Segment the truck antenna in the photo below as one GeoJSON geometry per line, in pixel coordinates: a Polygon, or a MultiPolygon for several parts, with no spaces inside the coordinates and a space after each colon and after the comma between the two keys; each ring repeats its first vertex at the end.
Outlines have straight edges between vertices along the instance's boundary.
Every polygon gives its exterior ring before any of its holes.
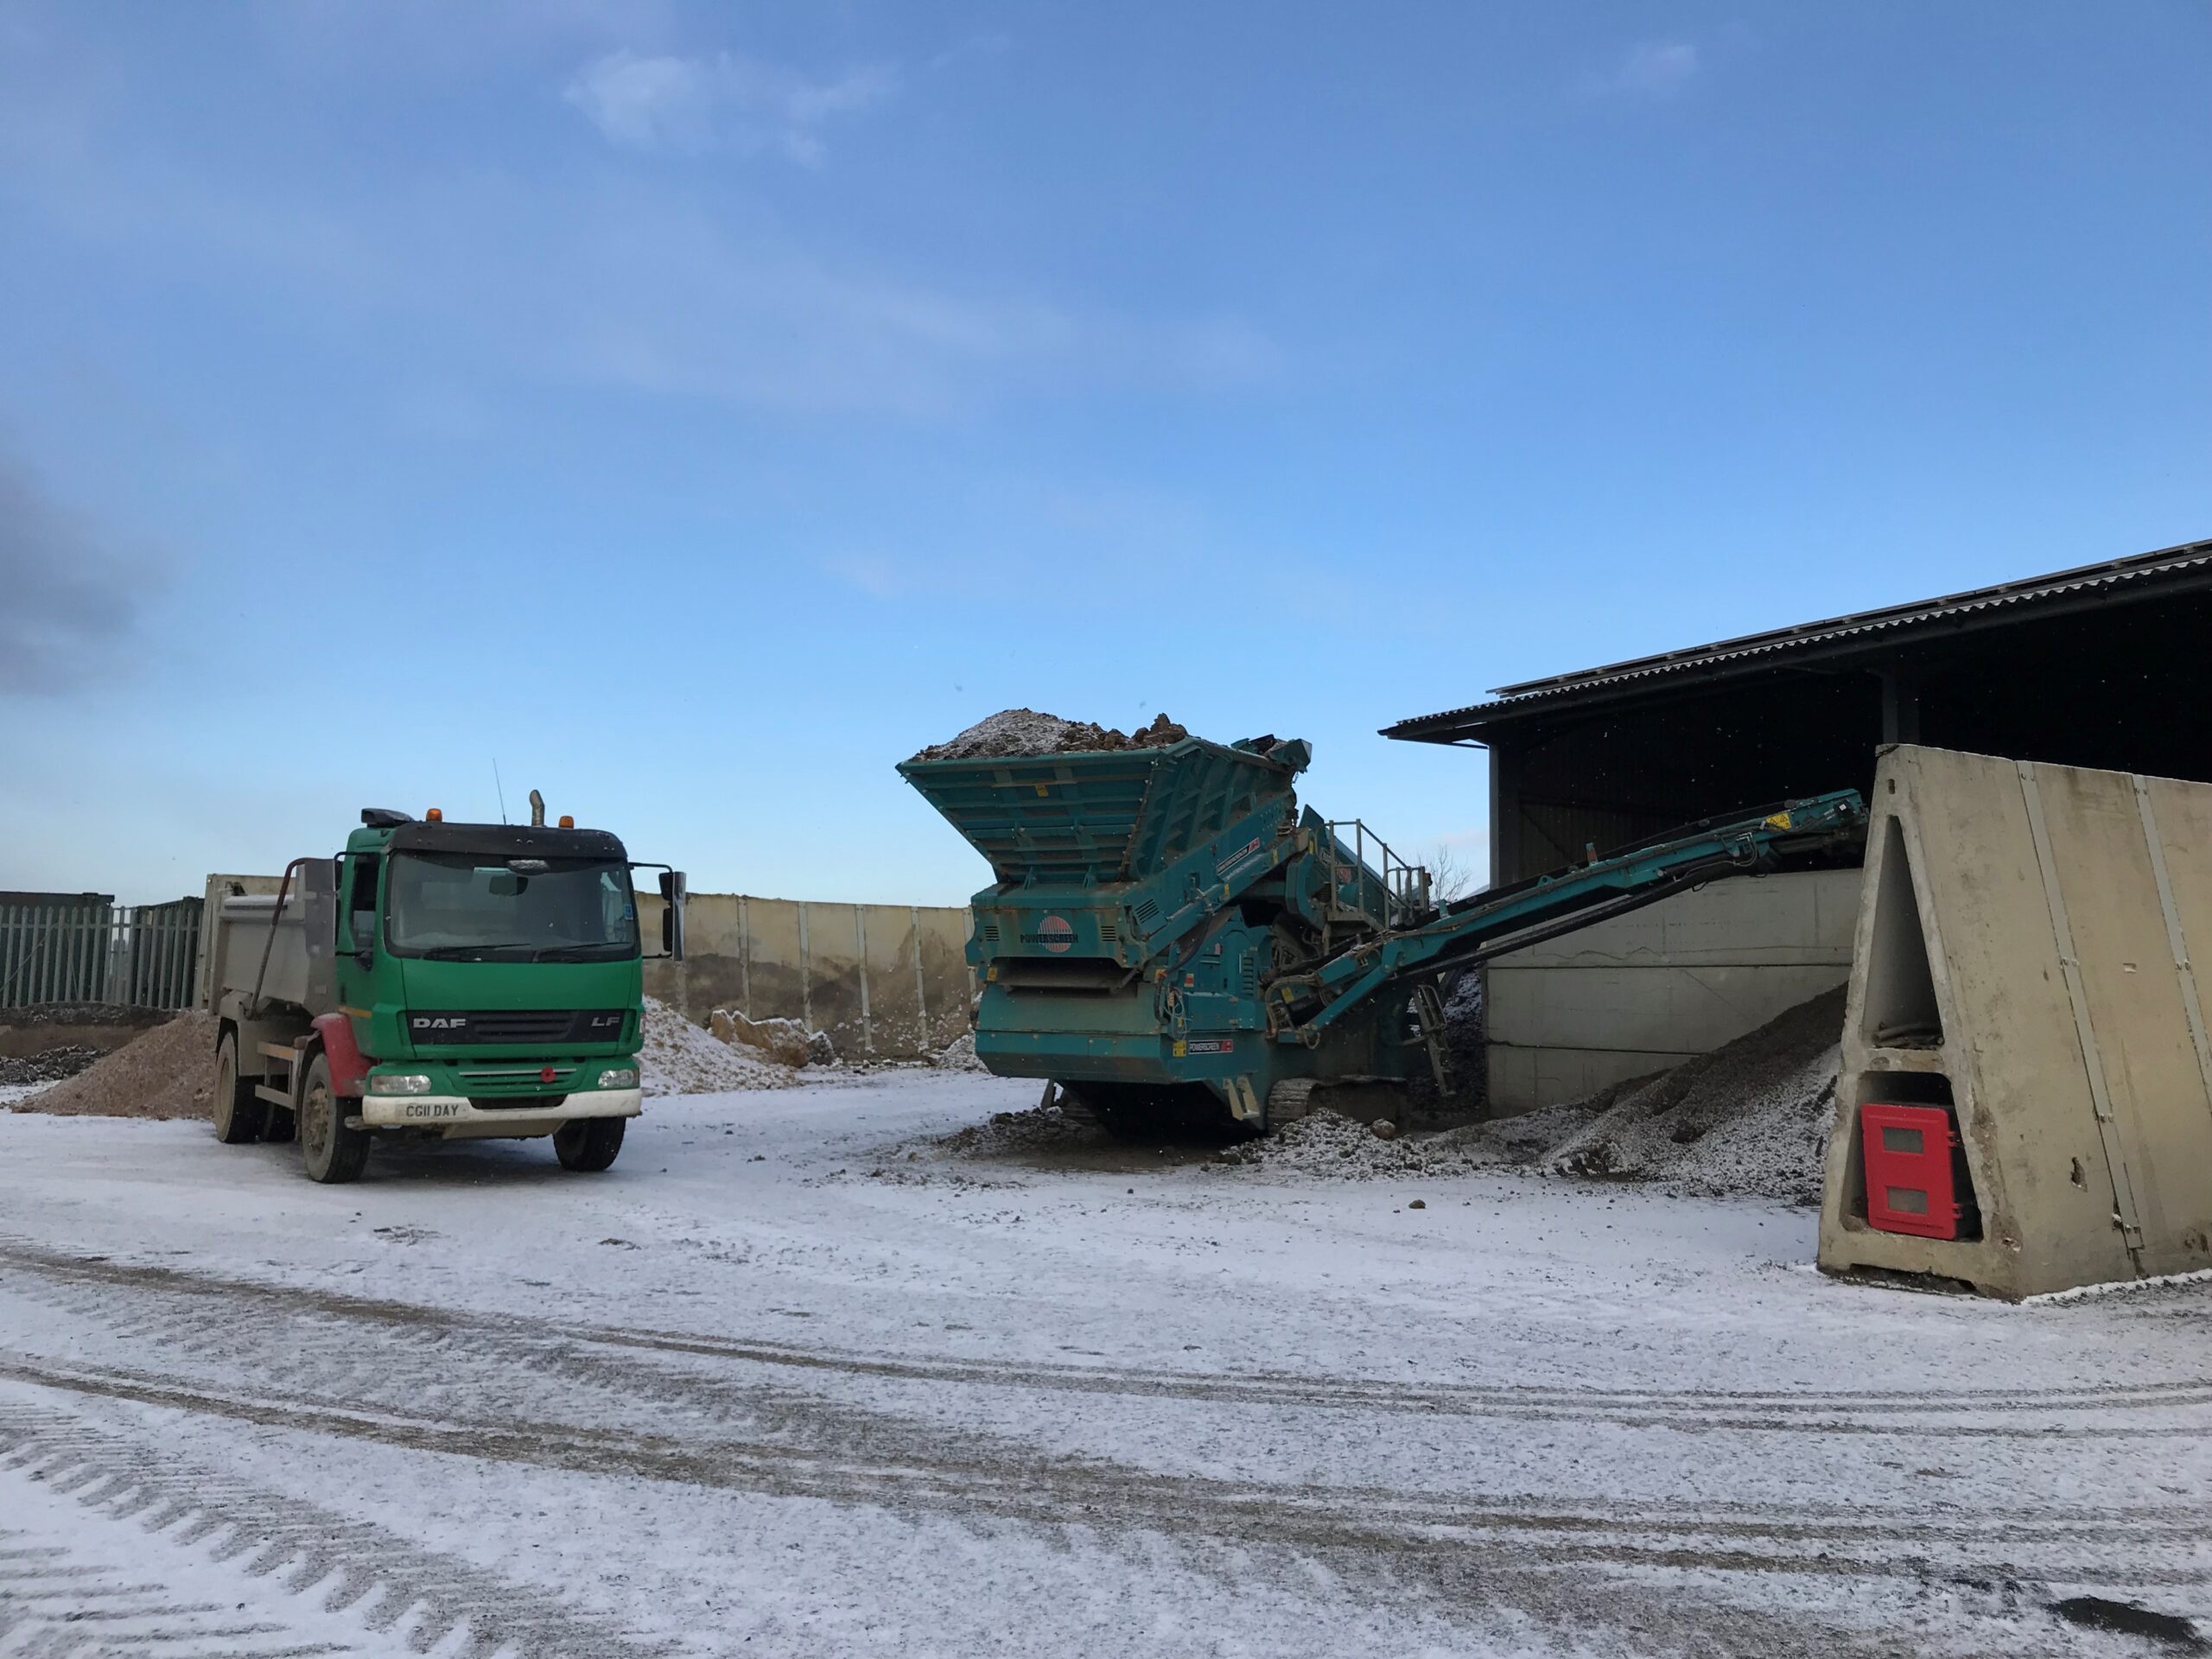
{"type": "Polygon", "coordinates": [[[495,790],[498,794],[502,825],[506,824],[509,820],[505,804],[503,785],[495,756],[493,760],[495,776],[495,790]]]}

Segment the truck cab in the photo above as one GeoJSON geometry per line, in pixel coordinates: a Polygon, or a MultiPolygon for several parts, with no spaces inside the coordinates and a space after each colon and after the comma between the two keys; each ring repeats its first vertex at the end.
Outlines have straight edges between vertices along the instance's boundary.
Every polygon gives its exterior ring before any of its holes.
{"type": "MultiPolygon", "coordinates": [[[[569,826],[453,823],[371,808],[337,857],[295,861],[275,896],[211,893],[210,999],[219,1020],[217,1131],[227,1141],[301,1138],[308,1174],[320,1180],[359,1175],[373,1135],[435,1139],[553,1137],[563,1164],[575,1169],[605,1169],[620,1152],[625,1120],[641,1111],[642,952],[631,860],[613,834],[569,826]]],[[[664,945],[680,951],[682,877],[670,871],[661,884],[671,899],[664,945]]]]}

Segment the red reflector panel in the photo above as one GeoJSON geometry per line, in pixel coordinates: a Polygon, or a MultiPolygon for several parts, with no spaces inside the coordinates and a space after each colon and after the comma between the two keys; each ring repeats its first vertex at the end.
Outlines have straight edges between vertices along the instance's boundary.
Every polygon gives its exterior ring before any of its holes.
{"type": "Polygon", "coordinates": [[[1958,1238],[1968,1194],[1961,1192],[1955,1173],[1955,1151],[1960,1145],[1949,1111],[1942,1107],[1869,1103],[1861,1107],[1861,1133],[1869,1224],[1878,1230],[1942,1239],[1958,1238]]]}

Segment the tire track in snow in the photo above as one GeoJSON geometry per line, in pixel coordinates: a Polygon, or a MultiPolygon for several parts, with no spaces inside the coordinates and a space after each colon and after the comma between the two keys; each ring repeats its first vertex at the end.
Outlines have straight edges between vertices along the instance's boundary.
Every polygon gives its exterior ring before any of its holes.
{"type": "MultiPolygon", "coordinates": [[[[483,1314],[54,1255],[34,1271],[0,1275],[0,1285],[73,1318],[29,1327],[59,1342],[70,1361],[23,1355],[3,1370],[21,1382],[250,1423],[588,1476],[630,1476],[696,1490],[808,1497],[901,1512],[1173,1537],[1197,1556],[1262,1542],[1263,1571],[1296,1574],[1318,1563],[1353,1595],[1383,1597],[1391,1580],[1444,1598],[1516,1607],[1567,1627],[1605,1618],[1713,1654],[1887,1652],[1806,1607],[1786,1622],[1732,1604],[1711,1585],[1750,1575],[1792,1575],[1849,1603],[1863,1586],[1950,1604],[1997,1597],[1992,1615],[2009,1621],[2037,1604],[2020,1580],[2133,1593],[2152,1586],[2206,1587],[2201,1544],[2212,1516],[2200,1507],[1975,1510],[1834,1507],[1503,1498],[1158,1474],[829,1400],[752,1374],[756,1348],[703,1339],[715,1351],[692,1354],[689,1338],[504,1314],[483,1314]],[[201,1378],[94,1362],[101,1341],[188,1358],[201,1378]],[[251,1396],[233,1390],[240,1374],[263,1385],[251,1396]]],[[[962,1365],[954,1381],[1019,1388],[1030,1368],[962,1365]]],[[[1185,1373],[1164,1374],[1176,1386],[1112,1390],[1217,1399],[1185,1373]]],[[[1357,1383],[1332,1404],[1357,1408],[1392,1385],[1357,1383]]],[[[786,1374],[850,1371],[836,1357],[786,1374]]]]}
{"type": "MultiPolygon", "coordinates": [[[[608,1620],[569,1610],[549,1592],[515,1583],[321,1507],[210,1473],[117,1430],[93,1427],[65,1412],[0,1400],[0,1493],[15,1482],[20,1505],[35,1489],[44,1502],[69,1501],[95,1538],[111,1538],[129,1569],[111,1568],[80,1543],[61,1545],[34,1535],[0,1531],[0,1650],[60,1656],[127,1652],[162,1659],[308,1659],[308,1656],[423,1652],[436,1645],[469,1659],[596,1659],[675,1653],[674,1644],[632,1640],[608,1620]],[[197,1572],[205,1563],[226,1563],[266,1588],[248,1618],[232,1602],[211,1602],[197,1572]],[[142,1580],[162,1564],[148,1539],[195,1575],[189,1584],[142,1580]],[[340,1614],[353,1639],[332,1639],[332,1614],[340,1614]]],[[[252,1403],[251,1420],[266,1423],[270,1408],[264,1398],[252,1403]]]]}
{"type": "MultiPolygon", "coordinates": [[[[920,1437],[899,1460],[856,1461],[850,1448],[710,1439],[696,1433],[654,1434],[574,1424],[425,1415],[387,1407],[354,1409],[327,1402],[283,1426],[310,1433],[580,1473],[631,1476],[682,1485],[899,1507],[907,1504],[1052,1523],[1122,1524],[1395,1552],[1479,1539],[1488,1553],[1526,1553],[1530,1567],[1572,1561],[1873,1577],[1921,1575],[1936,1547],[2170,1545],[2189,1551],[2212,1529],[2212,1510],[2200,1506],[2017,1511],[1999,1516],[1964,1511],[1867,1512],[1843,1507],[1675,1503],[1580,1504],[1149,1473],[1095,1459],[1030,1457],[993,1463],[931,1455],[920,1437]],[[1840,1543],[1877,1547],[1856,1556],[1835,1553],[1840,1543]]],[[[267,1425],[264,1399],[117,1368],[45,1365],[0,1359],[0,1380],[267,1425]]],[[[2061,1558],[2036,1570],[2069,1581],[2212,1585],[2212,1575],[2196,1567],[2109,1569],[2061,1558]]],[[[1971,1553],[1944,1567],[1964,1577],[2005,1577],[2024,1569],[1971,1553]]]]}
{"type": "MultiPolygon", "coordinates": [[[[2176,1424],[2102,1421],[2113,1412],[2183,1411],[2212,1406],[2212,1379],[2027,1389],[1791,1391],[1607,1389],[1541,1384],[1414,1384],[1268,1372],[1218,1373],[930,1356],[870,1355],[846,1350],[446,1308],[57,1253],[0,1242],[0,1262],[52,1279],[120,1286],[440,1333],[449,1340],[500,1335],[893,1380],[1323,1409],[1603,1422],[1633,1427],[1984,1438],[2190,1439],[2212,1433],[2212,1414],[2176,1424]],[[2094,1421],[2018,1423],[1955,1421],[2065,1413],[2094,1421]]],[[[151,1338],[175,1330],[173,1314],[134,1333],[151,1338]]]]}

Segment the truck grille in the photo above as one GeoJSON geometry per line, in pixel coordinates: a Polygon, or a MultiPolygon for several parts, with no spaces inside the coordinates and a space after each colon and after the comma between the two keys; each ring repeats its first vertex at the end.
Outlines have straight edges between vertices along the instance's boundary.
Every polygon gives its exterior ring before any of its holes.
{"type": "Polygon", "coordinates": [[[622,1037],[627,1014],[621,1009],[575,1010],[411,1011],[406,1017],[410,1038],[417,1044],[513,1044],[612,1042],[622,1037]]]}
{"type": "MultiPolygon", "coordinates": [[[[501,1067],[461,1066],[456,1070],[465,1092],[480,1106],[494,1096],[527,1100],[553,1098],[552,1091],[574,1090],[581,1069],[578,1065],[553,1064],[541,1066],[501,1067]]],[[[501,1098],[496,1103],[509,1104],[509,1098],[501,1098]]],[[[588,1066],[596,1066],[600,1062],[586,1062],[588,1066]]]]}
{"type": "Polygon", "coordinates": [[[498,1110],[524,1112],[534,1110],[553,1111],[563,1105],[568,1096],[563,1094],[533,1094],[516,1096],[469,1096],[471,1104],[480,1110],[490,1111],[498,1110]]]}

